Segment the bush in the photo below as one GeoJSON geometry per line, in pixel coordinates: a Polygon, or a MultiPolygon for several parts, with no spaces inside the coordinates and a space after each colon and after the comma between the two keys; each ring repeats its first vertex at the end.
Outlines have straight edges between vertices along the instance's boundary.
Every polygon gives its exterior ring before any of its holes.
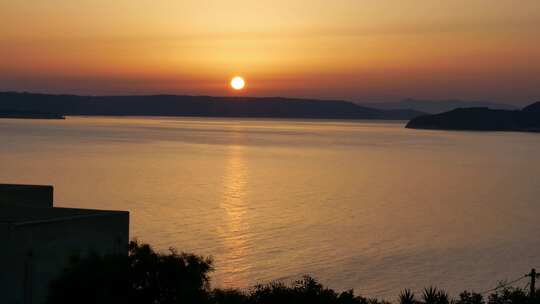
{"type": "Polygon", "coordinates": [[[463,291],[459,296],[459,298],[456,302],[456,304],[485,304],[485,302],[482,295],[477,293],[472,293],[467,291],[463,291]]]}
{"type": "Polygon", "coordinates": [[[76,303],[86,304],[103,303],[163,304],[182,303],[207,303],[209,292],[209,274],[213,269],[211,259],[189,254],[179,253],[171,249],[168,254],[156,253],[150,246],[145,244],[141,245],[132,241],[129,245],[129,252],[128,256],[113,255],[101,256],[93,255],[83,258],[79,256],[72,258],[68,266],[62,275],[51,283],[48,301],[51,304],[76,303]]]}
{"type": "MultiPolygon", "coordinates": [[[[179,303],[214,304],[382,304],[389,304],[378,299],[355,296],[353,290],[337,292],[324,286],[312,277],[306,276],[289,284],[277,281],[266,284],[257,285],[251,289],[244,291],[236,289],[211,289],[209,275],[213,270],[213,264],[211,259],[170,249],[166,254],[157,253],[149,245],[130,242],[127,256],[120,255],[73,257],[62,275],[52,282],[47,303],[52,304],[76,303],[85,304],[101,303],[106,304],[175,304],[179,303]]],[[[464,291],[454,301],[445,291],[432,287],[424,289],[419,301],[411,290],[405,289],[399,296],[399,304],[486,304],[481,294],[464,291]]],[[[531,300],[524,289],[501,286],[489,296],[487,304],[540,304],[536,299],[540,299],[540,295],[537,290],[535,301],[531,300]]]]}
{"type": "MultiPolygon", "coordinates": [[[[490,304],[529,304],[533,303],[528,296],[525,290],[518,288],[503,288],[490,295],[488,302],[490,304]]],[[[538,303],[535,300],[534,303],[538,303]]]]}

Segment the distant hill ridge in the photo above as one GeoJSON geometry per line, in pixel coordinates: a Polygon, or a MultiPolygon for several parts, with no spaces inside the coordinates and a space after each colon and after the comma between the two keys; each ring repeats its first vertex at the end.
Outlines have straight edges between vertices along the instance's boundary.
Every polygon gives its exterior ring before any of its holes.
{"type": "Polygon", "coordinates": [[[512,105],[491,102],[489,101],[478,101],[456,100],[424,100],[409,98],[399,102],[381,103],[358,103],[359,105],[371,107],[379,109],[409,109],[431,114],[436,114],[445,112],[460,108],[483,107],[487,107],[492,109],[515,110],[519,108],[512,105]]]}
{"type": "Polygon", "coordinates": [[[18,111],[8,110],[4,110],[0,109],[0,118],[8,118],[29,119],[65,119],[65,117],[61,115],[57,114],[46,113],[38,112],[18,111]]]}
{"type": "Polygon", "coordinates": [[[224,97],[169,95],[123,96],[94,96],[60,95],[12,92],[0,92],[0,107],[3,111],[24,112],[51,113],[58,115],[141,116],[188,116],[211,117],[298,118],[349,119],[369,119],[408,120],[425,113],[412,110],[382,110],[361,106],[348,101],[287,98],[277,97],[224,97]]]}
{"type": "Polygon", "coordinates": [[[423,129],[460,130],[495,131],[515,131],[540,132],[540,101],[523,108],[522,110],[500,110],[485,108],[460,108],[448,112],[437,114],[420,116],[413,119],[407,124],[406,128],[423,129]]]}

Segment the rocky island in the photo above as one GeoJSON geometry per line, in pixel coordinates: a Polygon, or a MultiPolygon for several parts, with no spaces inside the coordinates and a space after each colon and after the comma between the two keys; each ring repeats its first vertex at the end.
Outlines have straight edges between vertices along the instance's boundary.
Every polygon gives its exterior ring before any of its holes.
{"type": "Polygon", "coordinates": [[[406,125],[406,128],[419,129],[450,130],[496,131],[540,132],[540,102],[536,102],[520,110],[502,110],[479,107],[473,108],[460,108],[450,111],[438,114],[430,115],[425,115],[414,118],[406,125]]]}

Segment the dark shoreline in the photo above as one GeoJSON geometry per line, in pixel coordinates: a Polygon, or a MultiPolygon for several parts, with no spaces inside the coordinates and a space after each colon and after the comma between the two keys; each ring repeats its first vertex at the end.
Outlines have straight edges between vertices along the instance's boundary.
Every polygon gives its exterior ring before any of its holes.
{"type": "Polygon", "coordinates": [[[436,130],[459,131],[502,131],[521,132],[540,133],[540,102],[536,102],[520,110],[497,110],[486,108],[460,108],[450,111],[438,114],[420,116],[412,119],[407,123],[406,128],[417,129],[436,130]]]}
{"type": "Polygon", "coordinates": [[[44,113],[56,113],[66,116],[125,116],[218,117],[246,118],[335,119],[348,119],[355,120],[359,119],[384,120],[408,120],[426,113],[406,109],[384,110],[360,106],[352,102],[340,100],[325,100],[275,97],[225,97],[203,96],[173,95],[111,96],[94,96],[60,95],[8,92],[0,92],[0,108],[15,112],[44,113]]]}
{"type": "Polygon", "coordinates": [[[0,119],[37,119],[58,120],[64,120],[65,116],[57,114],[41,113],[35,113],[13,112],[0,112],[0,119]]]}

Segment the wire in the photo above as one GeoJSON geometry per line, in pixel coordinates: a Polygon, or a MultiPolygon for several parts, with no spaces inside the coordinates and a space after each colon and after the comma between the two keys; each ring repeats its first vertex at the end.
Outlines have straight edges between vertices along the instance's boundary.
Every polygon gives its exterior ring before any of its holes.
{"type": "Polygon", "coordinates": [[[522,280],[528,277],[528,275],[525,275],[509,282],[503,283],[505,284],[500,284],[496,287],[491,289],[480,292],[480,294],[485,294],[491,292],[492,292],[501,288],[503,288],[513,284],[522,280]]]}

